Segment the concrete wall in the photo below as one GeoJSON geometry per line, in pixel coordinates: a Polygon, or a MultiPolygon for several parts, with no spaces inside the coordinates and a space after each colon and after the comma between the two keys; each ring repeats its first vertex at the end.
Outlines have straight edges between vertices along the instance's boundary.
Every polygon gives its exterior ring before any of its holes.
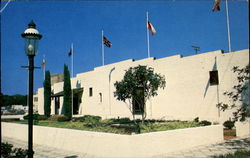
{"type": "MultiPolygon", "coordinates": [[[[219,111],[216,105],[219,102],[229,103],[229,98],[222,94],[226,91],[230,91],[237,81],[236,76],[232,71],[233,66],[245,67],[249,62],[249,50],[242,50],[237,52],[225,53],[218,51],[210,52],[186,57],[182,57],[179,55],[159,59],[149,58],[137,61],[127,60],[116,63],[98,67],[96,67],[93,71],[77,74],[75,78],[71,79],[72,88],[80,88],[76,86],[79,86],[83,88],[82,102],[79,107],[79,114],[86,115],[86,114],[95,115],[100,115],[102,118],[127,117],[133,118],[129,109],[130,105],[121,101],[117,101],[113,94],[115,90],[114,83],[122,80],[126,70],[130,67],[134,67],[140,65],[146,65],[154,68],[155,72],[165,76],[166,80],[166,89],[158,89],[158,96],[151,99],[146,103],[147,118],[162,119],[170,119],[191,120],[197,117],[204,121],[204,119],[216,122],[223,122],[229,119],[229,117],[233,117],[232,113],[233,111],[228,110],[224,112],[219,111]],[[219,80],[219,85],[211,86],[209,83],[209,72],[214,69],[218,70],[219,80]],[[89,96],[89,88],[93,88],[93,96],[89,96]],[[102,97],[100,100],[100,93],[102,97]]],[[[54,93],[64,90],[62,82],[60,83],[54,84],[54,93]]]]}
{"type": "Polygon", "coordinates": [[[248,120],[249,121],[241,122],[237,122],[235,123],[236,131],[236,136],[239,137],[249,136],[250,138],[250,121],[248,120]]]}
{"type": "Polygon", "coordinates": [[[38,113],[42,115],[44,114],[44,88],[39,88],[37,92],[38,100],[38,113]]]}
{"type": "MultiPolygon", "coordinates": [[[[200,127],[166,131],[135,135],[124,135],[105,133],[65,129],[38,126],[34,126],[34,143],[53,147],[63,149],[69,149],[73,151],[85,153],[88,155],[92,155],[96,157],[117,158],[117,157],[122,158],[143,158],[175,151],[185,149],[196,146],[210,144],[219,142],[223,141],[223,127],[220,125],[214,125],[212,126],[200,127]]],[[[10,137],[22,140],[27,141],[27,125],[8,123],[2,123],[3,137],[10,137]]]]}

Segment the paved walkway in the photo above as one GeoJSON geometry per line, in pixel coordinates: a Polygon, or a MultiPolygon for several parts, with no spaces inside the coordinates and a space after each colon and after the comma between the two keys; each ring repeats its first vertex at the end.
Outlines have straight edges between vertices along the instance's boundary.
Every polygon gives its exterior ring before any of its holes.
{"type": "MultiPolygon", "coordinates": [[[[232,153],[238,150],[242,150],[246,149],[250,150],[250,140],[249,136],[244,138],[238,138],[230,140],[225,141],[221,143],[204,146],[201,146],[197,147],[187,150],[179,151],[171,153],[167,153],[162,155],[151,157],[154,158],[208,158],[212,156],[217,155],[223,154],[232,153]]],[[[34,158],[97,158],[95,157],[87,156],[86,154],[73,152],[71,151],[65,151],[59,150],[55,148],[39,145],[34,144],[34,149],[35,153],[34,158]]],[[[26,148],[27,150],[27,143],[23,141],[16,140],[9,138],[3,138],[2,142],[8,142],[16,147],[26,148]]]]}

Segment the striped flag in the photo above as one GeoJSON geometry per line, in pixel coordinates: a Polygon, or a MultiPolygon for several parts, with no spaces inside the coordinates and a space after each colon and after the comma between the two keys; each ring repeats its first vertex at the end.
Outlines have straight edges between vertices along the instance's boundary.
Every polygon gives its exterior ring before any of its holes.
{"type": "Polygon", "coordinates": [[[212,9],[212,11],[220,11],[220,0],[214,0],[214,5],[212,9]]]}
{"type": "Polygon", "coordinates": [[[155,28],[153,27],[152,23],[149,22],[151,21],[147,21],[147,27],[151,32],[153,36],[156,32],[155,28]]]}
{"type": "Polygon", "coordinates": [[[112,45],[112,44],[107,38],[103,36],[103,42],[106,46],[110,48],[112,45]]]}

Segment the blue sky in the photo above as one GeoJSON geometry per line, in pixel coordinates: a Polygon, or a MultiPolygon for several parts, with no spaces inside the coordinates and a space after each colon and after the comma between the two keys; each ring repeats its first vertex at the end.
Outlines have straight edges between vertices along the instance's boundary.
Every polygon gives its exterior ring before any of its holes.
{"type": "MultiPolygon", "coordinates": [[[[228,51],[227,29],[226,20],[225,1],[221,2],[221,12],[212,12],[213,0],[195,1],[190,0],[160,1],[127,1],[40,1],[36,2],[26,1],[11,1],[2,13],[1,30],[2,76],[2,92],[5,94],[27,94],[27,71],[20,66],[27,65],[28,59],[24,52],[24,42],[20,35],[27,28],[27,24],[32,20],[37,24],[37,28],[43,36],[39,44],[39,54],[35,58],[35,66],[41,66],[43,55],[46,55],[46,69],[50,70],[51,74],[59,73],[63,73],[63,65],[66,64],[70,66],[70,58],[67,56],[72,42],[74,45],[74,74],[89,71],[98,66],[102,66],[101,45],[101,31],[104,30],[104,35],[113,43],[111,48],[105,47],[105,64],[113,63],[128,59],[132,59],[139,60],[147,57],[146,11],[148,11],[150,20],[157,32],[154,36],[150,36],[150,44],[151,56],[159,58],[180,54],[184,56],[194,55],[194,51],[191,45],[200,46],[200,53],[222,49],[228,51]]],[[[232,50],[234,51],[249,48],[248,25],[248,1],[228,1],[229,8],[231,39],[232,50]]],[[[34,92],[37,88],[42,87],[43,77],[43,69],[35,69],[34,92]]],[[[3,1],[1,8],[8,2],[3,1]]]]}

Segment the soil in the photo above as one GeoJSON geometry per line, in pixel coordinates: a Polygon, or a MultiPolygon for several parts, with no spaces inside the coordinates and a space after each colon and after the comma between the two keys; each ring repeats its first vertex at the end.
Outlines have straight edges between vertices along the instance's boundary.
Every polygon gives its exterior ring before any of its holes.
{"type": "Polygon", "coordinates": [[[236,138],[236,129],[224,129],[224,140],[228,140],[231,139],[236,138]]]}

